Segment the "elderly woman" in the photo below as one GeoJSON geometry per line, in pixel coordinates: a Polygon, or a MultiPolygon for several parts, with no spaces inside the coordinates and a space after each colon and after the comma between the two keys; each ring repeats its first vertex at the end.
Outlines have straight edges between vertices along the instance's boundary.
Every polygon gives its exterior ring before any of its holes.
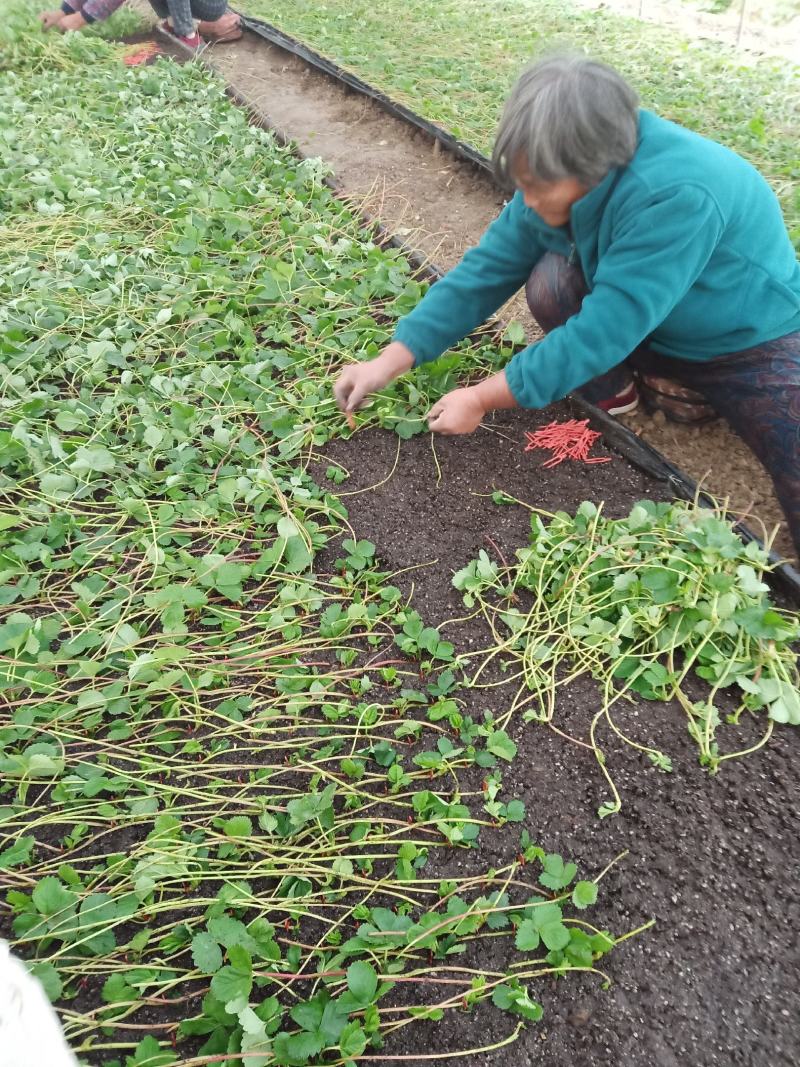
{"type": "Polygon", "coordinates": [[[639,108],[636,94],[617,72],[584,56],[553,56],[530,67],[514,86],[500,123],[492,162],[500,182],[517,192],[479,242],[398,324],[393,341],[374,360],[346,367],[333,388],[340,407],[350,413],[370,394],[417,365],[434,359],[486,320],[527,281],[527,302],[547,336],[515,355],[501,373],[446,394],[427,414],[431,431],[447,434],[470,433],[491,410],[517,407],[540,408],[575,391],[615,415],[634,409],[639,396],[679,421],[702,421],[715,413],[726,418],[769,470],[798,550],[800,544],[800,269],[774,193],[754,168],[732,151],[639,108]]]}
{"type": "MultiPolygon", "coordinates": [[[[197,51],[208,41],[219,43],[234,41],[242,37],[241,18],[229,9],[227,0],[149,0],[158,17],[163,19],[160,29],[192,52],[197,51]]],[[[45,30],[55,28],[65,32],[78,30],[95,22],[105,20],[123,4],[126,0],[63,0],[60,10],[46,11],[39,16],[45,30]]]]}

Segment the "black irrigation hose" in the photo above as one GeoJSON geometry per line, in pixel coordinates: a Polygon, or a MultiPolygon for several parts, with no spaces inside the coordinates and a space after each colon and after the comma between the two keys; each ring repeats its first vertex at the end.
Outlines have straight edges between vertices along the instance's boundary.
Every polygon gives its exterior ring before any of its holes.
{"type": "MultiPolygon", "coordinates": [[[[495,181],[489,159],[472,147],[414,112],[322,55],[263,20],[243,15],[242,22],[245,27],[275,46],[301,59],[305,63],[353,91],[370,99],[389,114],[437,141],[457,158],[473,165],[495,181]]],[[[657,480],[666,482],[676,496],[689,500],[697,498],[704,506],[714,507],[714,500],[698,488],[697,484],[657,450],[616,419],[574,393],[568,398],[571,406],[581,413],[626,460],[657,480]]],[[[387,231],[376,219],[366,216],[382,243],[401,250],[424,280],[434,282],[441,278],[444,272],[387,231]]],[[[785,592],[800,603],[800,573],[789,564],[780,562],[782,557],[771,551],[768,556],[774,567],[773,575],[785,592]]],[[[762,542],[744,522],[735,522],[735,528],[744,541],[762,542]]],[[[340,196],[344,191],[339,183],[330,180],[330,187],[340,196]]]]}

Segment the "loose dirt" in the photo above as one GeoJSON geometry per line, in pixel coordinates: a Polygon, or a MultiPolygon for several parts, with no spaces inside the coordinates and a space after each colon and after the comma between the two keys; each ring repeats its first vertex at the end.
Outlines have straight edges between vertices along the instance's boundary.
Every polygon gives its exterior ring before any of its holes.
{"type": "MultiPolygon", "coordinates": [[[[620,713],[619,726],[635,738],[647,739],[672,756],[675,771],[667,775],[610,735],[600,741],[624,801],[620,816],[600,822],[594,812],[607,794],[594,755],[538,724],[513,723],[518,755],[504,775],[504,796],[524,799],[529,832],[540,845],[579,862],[580,870],[598,872],[620,851],[629,853],[609,874],[592,918],[620,934],[655,917],[656,927],[620,947],[603,965],[613,982],[606,992],[597,978],[548,984],[535,990],[547,1014],[514,1045],[475,1060],[476,1065],[571,1067],[787,1067],[796,1063],[800,1042],[800,903],[792,890],[799,859],[795,822],[800,796],[796,731],[780,730],[760,754],[728,764],[713,778],[700,768],[678,705],[637,702],[620,713]]],[[[450,581],[452,572],[484,550],[511,559],[530,528],[526,508],[494,505],[490,494],[497,488],[540,508],[573,510],[588,493],[613,515],[625,513],[640,495],[663,497],[664,490],[619,458],[589,469],[569,462],[546,472],[539,457],[521,449],[532,418],[516,413],[501,416],[469,438],[436,440],[417,438],[402,444],[394,476],[384,482],[397,457],[397,441],[375,430],[329,446],[328,455],[354,472],[341,488],[357,535],[374,541],[388,570],[405,571],[394,582],[413,594],[414,607],[432,624],[445,624],[444,633],[460,652],[483,648],[487,636],[478,622],[447,625],[447,620],[466,613],[450,581]]],[[[498,1042],[512,1029],[509,1019],[487,1009],[413,1031],[385,1052],[408,1055],[410,1067],[445,1067],[451,1060],[419,1055],[498,1042]]],[[[574,738],[584,739],[599,700],[593,682],[581,678],[560,696],[555,725],[574,738]]],[[[507,839],[483,833],[476,858],[462,851],[452,860],[458,873],[471,872],[479,864],[508,862],[507,839]]],[[[507,687],[468,694],[472,716],[503,711],[513,693],[507,687]]],[[[532,415],[535,424],[570,416],[565,406],[532,415]]],[[[481,962],[503,967],[500,947],[495,960],[481,962]]]]}

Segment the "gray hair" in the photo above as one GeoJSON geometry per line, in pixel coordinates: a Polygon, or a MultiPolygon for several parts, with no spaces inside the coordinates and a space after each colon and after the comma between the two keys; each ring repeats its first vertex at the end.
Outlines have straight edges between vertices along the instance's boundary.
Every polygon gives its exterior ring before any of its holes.
{"type": "Polygon", "coordinates": [[[536,62],[523,71],[512,90],[500,121],[493,153],[493,166],[497,180],[505,188],[514,188],[513,170],[520,154],[526,159],[532,175],[545,182],[574,177],[589,188],[598,184],[612,168],[627,165],[635,153],[638,136],[638,95],[621,75],[609,66],[579,54],[555,54],[536,62]]]}

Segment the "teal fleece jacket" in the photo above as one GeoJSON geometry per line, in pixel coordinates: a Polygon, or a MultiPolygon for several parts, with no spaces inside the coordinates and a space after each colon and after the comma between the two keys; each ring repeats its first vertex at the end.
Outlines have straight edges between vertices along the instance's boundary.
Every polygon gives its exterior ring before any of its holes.
{"type": "Polygon", "coordinates": [[[733,151],[642,110],[636,154],[626,167],[613,170],[572,207],[569,227],[551,228],[516,194],[473,249],[442,279],[434,284],[414,310],[398,322],[395,339],[404,343],[419,364],[434,360],[485,321],[523,285],[546,250],[578,258],[590,290],[578,314],[512,358],[506,368],[507,382],[519,406],[541,408],[622,362],[644,339],[655,352],[698,362],[739,351],[800,330],[800,269],[774,193],[756,170],[733,151]]]}

